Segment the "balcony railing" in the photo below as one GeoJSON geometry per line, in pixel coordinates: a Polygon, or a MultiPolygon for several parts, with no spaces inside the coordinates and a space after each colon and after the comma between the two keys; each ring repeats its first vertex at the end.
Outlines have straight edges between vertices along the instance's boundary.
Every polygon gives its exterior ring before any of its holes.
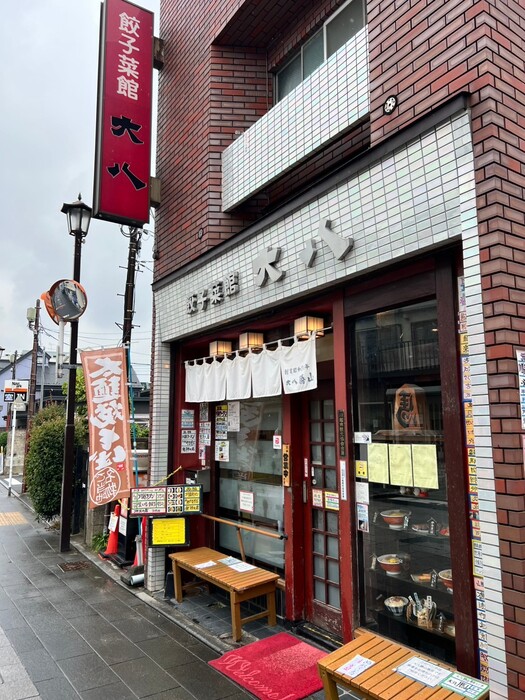
{"type": "Polygon", "coordinates": [[[222,163],[223,187],[223,210],[227,212],[254,194],[342,132],[369,112],[369,77],[367,28],[365,27],[334,54],[287,96],[271,109],[223,152],[222,163]]]}

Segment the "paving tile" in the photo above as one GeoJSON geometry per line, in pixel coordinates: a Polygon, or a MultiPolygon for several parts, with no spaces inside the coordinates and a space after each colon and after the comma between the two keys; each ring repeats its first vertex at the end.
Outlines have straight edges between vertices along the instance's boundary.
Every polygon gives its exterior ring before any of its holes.
{"type": "Polygon", "coordinates": [[[61,602],[57,601],[53,603],[56,610],[66,619],[83,616],[89,616],[93,615],[93,607],[84,600],[78,598],[78,595],[76,599],[68,600],[61,602]]]}
{"type": "Polygon", "coordinates": [[[90,646],[82,638],[76,631],[72,630],[69,632],[52,632],[48,634],[42,635],[41,640],[43,645],[52,657],[56,661],[89,653],[91,650],[90,646]]]}
{"type": "Polygon", "coordinates": [[[137,614],[135,608],[132,608],[116,598],[112,600],[100,602],[95,602],[91,605],[96,611],[106,619],[110,621],[118,620],[129,617],[136,617],[137,614]]]}
{"type": "MultiPolygon", "coordinates": [[[[112,668],[133,690],[140,698],[148,696],[175,688],[180,684],[170,675],[160,668],[160,666],[146,656],[141,658],[113,665],[112,668]]],[[[210,696],[209,700],[213,700],[210,696]]]]}
{"type": "Polygon", "coordinates": [[[62,672],[58,666],[47,651],[43,648],[18,653],[20,660],[34,684],[38,681],[48,680],[53,678],[62,677],[62,672]]]}
{"type": "Polygon", "coordinates": [[[118,623],[118,629],[127,637],[132,641],[136,642],[161,636],[164,636],[164,632],[159,628],[154,625],[143,618],[136,616],[133,618],[123,618],[118,623]]]}
{"type": "Polygon", "coordinates": [[[109,668],[99,656],[93,653],[83,655],[58,661],[58,665],[70,682],[78,692],[109,685],[117,681],[118,679],[114,672],[109,668]]]}
{"type": "Polygon", "coordinates": [[[19,654],[22,652],[43,649],[43,647],[35,632],[26,623],[26,627],[19,627],[6,630],[6,635],[14,649],[19,654]]]}
{"type": "Polygon", "coordinates": [[[194,654],[175,642],[174,639],[168,636],[165,636],[139,642],[138,641],[137,646],[142,649],[145,653],[164,669],[188,663],[192,663],[196,661],[196,657],[194,654]]]}
{"type": "Polygon", "coordinates": [[[4,609],[0,610],[0,627],[4,630],[8,630],[17,627],[23,627],[27,624],[24,618],[12,603],[11,606],[7,607],[4,609]]]}
{"type": "Polygon", "coordinates": [[[63,677],[36,682],[35,685],[40,695],[41,700],[74,700],[74,698],[79,698],[80,696],[66,679],[63,677]]]}
{"type": "Polygon", "coordinates": [[[120,680],[116,683],[82,692],[81,693],[82,700],[137,700],[137,695],[120,680]]]}
{"type": "Polygon", "coordinates": [[[0,675],[2,679],[2,683],[0,686],[0,700],[23,700],[38,697],[38,691],[18,659],[15,663],[5,666],[0,664],[0,675]]]}
{"type": "Polygon", "coordinates": [[[239,687],[224,676],[211,667],[200,662],[194,663],[176,667],[170,669],[170,674],[186,689],[197,698],[206,698],[206,700],[217,700],[228,697],[234,693],[239,692],[239,687]]]}
{"type": "Polygon", "coordinates": [[[48,601],[40,594],[39,596],[20,599],[15,602],[16,606],[20,612],[25,618],[29,618],[36,614],[42,615],[53,611],[53,607],[49,601],[48,601]]]}

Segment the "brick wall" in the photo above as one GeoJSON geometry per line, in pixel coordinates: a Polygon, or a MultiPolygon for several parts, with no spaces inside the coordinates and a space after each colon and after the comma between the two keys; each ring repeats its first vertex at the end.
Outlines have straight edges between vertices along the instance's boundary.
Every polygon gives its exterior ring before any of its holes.
{"type": "Polygon", "coordinates": [[[525,348],[525,112],[525,6],[518,0],[404,0],[371,0],[368,5],[371,70],[371,142],[378,143],[460,91],[468,91],[471,96],[485,330],[488,363],[493,454],[497,493],[496,497],[502,565],[509,700],[525,700],[525,487],[516,356],[516,348],[525,348]],[[383,116],[382,102],[390,94],[398,95],[399,107],[390,117],[383,116]]]}
{"type": "MultiPolygon", "coordinates": [[[[168,0],[161,0],[160,36],[165,41],[165,63],[159,78],[157,174],[162,184],[162,203],[156,214],[156,249],[155,280],[160,279],[241,230],[295,188],[312,181],[327,168],[340,164],[364,147],[368,137],[360,126],[356,132],[338,139],[325,153],[317,154],[293,174],[243,205],[234,215],[221,212],[221,153],[231,142],[271,108],[273,101],[271,70],[288,59],[295,49],[321,26],[323,22],[344,0],[306,0],[288,10],[288,22],[275,21],[276,27],[269,32],[267,23],[258,25],[268,34],[261,40],[247,18],[260,4],[238,0],[194,0],[191,4],[168,0]],[[252,46],[225,45],[224,41],[233,36],[239,42],[245,35],[252,46]]],[[[283,14],[287,7],[284,3],[279,10],[283,14]]]]}

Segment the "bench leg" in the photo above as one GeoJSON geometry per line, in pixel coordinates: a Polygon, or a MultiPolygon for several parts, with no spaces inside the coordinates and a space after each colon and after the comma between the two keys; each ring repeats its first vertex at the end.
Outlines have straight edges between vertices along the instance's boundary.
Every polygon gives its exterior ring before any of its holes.
{"type": "Polygon", "coordinates": [[[268,625],[271,627],[275,626],[277,622],[276,615],[276,608],[275,589],[273,592],[267,593],[266,597],[268,614],[268,625]]]}
{"type": "Polygon", "coordinates": [[[242,636],[241,609],[241,603],[237,599],[235,591],[230,592],[231,620],[232,618],[232,636],[234,641],[240,641],[242,636]]]}
{"type": "Polygon", "coordinates": [[[320,667],[319,672],[322,681],[326,700],[338,700],[337,686],[332,677],[327,673],[325,669],[321,668],[320,667]]]}
{"type": "Polygon", "coordinates": [[[173,568],[174,588],[175,598],[179,604],[181,603],[183,598],[182,585],[181,574],[181,570],[177,563],[178,562],[173,561],[173,568]]]}

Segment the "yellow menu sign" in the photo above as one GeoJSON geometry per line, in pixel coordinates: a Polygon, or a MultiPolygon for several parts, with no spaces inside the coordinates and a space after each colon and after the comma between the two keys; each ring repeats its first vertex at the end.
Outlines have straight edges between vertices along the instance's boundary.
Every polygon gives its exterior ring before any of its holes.
{"type": "Polygon", "coordinates": [[[189,545],[188,535],[186,527],[186,518],[172,518],[152,518],[149,522],[150,546],[155,547],[175,546],[178,545],[180,546],[189,545]]]}

